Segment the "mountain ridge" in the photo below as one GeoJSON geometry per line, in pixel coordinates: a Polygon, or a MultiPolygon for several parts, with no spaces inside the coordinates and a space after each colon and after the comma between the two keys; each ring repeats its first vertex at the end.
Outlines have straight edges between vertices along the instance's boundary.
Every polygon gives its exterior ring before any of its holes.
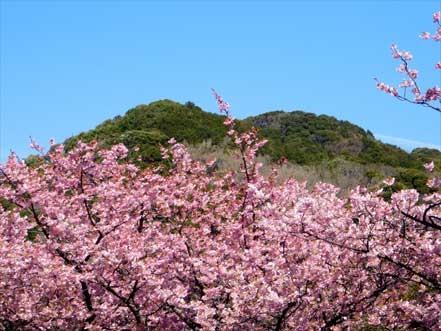
{"type": "MultiPolygon", "coordinates": [[[[441,162],[441,151],[428,148],[418,148],[409,153],[399,147],[378,141],[371,132],[347,121],[343,121],[328,115],[318,115],[298,110],[289,112],[277,110],[237,120],[238,131],[244,131],[254,126],[258,128],[260,137],[265,138],[269,142],[259,151],[273,162],[285,157],[293,164],[309,167],[341,160],[358,165],[386,166],[396,170],[394,174],[403,176],[418,177],[421,183],[427,176],[423,170],[422,164],[432,160],[441,162]]],[[[233,149],[234,145],[225,140],[227,128],[222,124],[225,116],[205,111],[191,102],[183,104],[165,99],[131,108],[125,114],[105,121],[90,130],[69,138],[65,142],[66,150],[71,149],[79,139],[85,142],[96,140],[105,148],[117,143],[124,143],[130,150],[129,157],[133,162],[144,165],[154,162],[161,162],[159,144],[165,144],[172,136],[179,142],[184,142],[189,145],[197,145],[207,141],[225,151],[233,149]],[[140,147],[138,153],[133,150],[134,146],[140,147]]],[[[381,173],[374,175],[381,178],[381,173]]],[[[373,176],[374,171],[367,176],[373,176]]],[[[411,177],[408,181],[413,182],[411,177]]]]}

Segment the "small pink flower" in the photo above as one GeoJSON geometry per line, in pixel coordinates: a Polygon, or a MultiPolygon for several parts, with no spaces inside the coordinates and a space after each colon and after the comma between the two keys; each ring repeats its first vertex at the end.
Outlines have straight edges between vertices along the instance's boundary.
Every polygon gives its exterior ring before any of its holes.
{"type": "Polygon", "coordinates": [[[432,39],[436,42],[437,42],[441,41],[441,34],[435,34],[437,35],[432,35],[432,39]]]}
{"type": "Polygon", "coordinates": [[[434,168],[434,166],[435,166],[433,161],[429,162],[431,163],[426,163],[423,165],[426,170],[430,172],[432,172],[434,168]]]}
{"type": "Polygon", "coordinates": [[[433,15],[433,19],[434,23],[440,23],[441,12],[435,12],[433,15]]]}
{"type": "Polygon", "coordinates": [[[228,111],[230,107],[229,103],[224,101],[222,97],[215,91],[217,90],[212,89],[212,92],[216,99],[218,106],[219,109],[221,113],[227,113],[228,115],[228,111]]]}
{"type": "Polygon", "coordinates": [[[418,75],[418,71],[415,69],[411,70],[410,69],[408,74],[412,79],[416,79],[418,75]]]}
{"type": "Polygon", "coordinates": [[[429,179],[426,185],[431,188],[436,188],[441,187],[441,178],[437,177],[431,179],[429,179]]]}
{"type": "Polygon", "coordinates": [[[383,183],[387,186],[391,186],[395,183],[395,179],[394,177],[390,177],[383,181],[383,183]]]}
{"type": "Polygon", "coordinates": [[[437,100],[441,97],[441,90],[438,86],[434,86],[432,89],[428,89],[426,92],[425,98],[428,100],[436,101],[437,100]]]}
{"type": "Polygon", "coordinates": [[[33,149],[41,153],[44,151],[44,148],[41,146],[35,141],[31,138],[30,137],[31,142],[29,146],[33,149]]]}
{"type": "Polygon", "coordinates": [[[420,35],[420,39],[421,38],[425,40],[429,39],[430,37],[430,33],[426,32],[422,32],[420,35]]]}
{"type": "Polygon", "coordinates": [[[405,66],[402,62],[402,65],[401,63],[397,69],[396,68],[397,72],[403,73],[405,70],[405,66]]]}
{"type": "Polygon", "coordinates": [[[206,164],[208,167],[212,167],[216,162],[217,161],[216,158],[211,159],[207,160],[206,164]]]}
{"type": "Polygon", "coordinates": [[[435,69],[440,70],[441,70],[441,62],[439,62],[435,64],[435,69]]]}
{"type": "Polygon", "coordinates": [[[224,121],[224,124],[229,126],[234,123],[234,118],[229,115],[228,115],[224,121]]]}
{"type": "Polygon", "coordinates": [[[404,79],[402,83],[399,86],[403,88],[405,87],[409,87],[414,86],[414,82],[412,80],[408,80],[404,79]]]}
{"type": "Polygon", "coordinates": [[[405,51],[403,52],[402,52],[401,56],[406,60],[412,60],[413,57],[409,52],[405,51]]]}
{"type": "Polygon", "coordinates": [[[396,88],[394,87],[392,87],[381,82],[378,82],[377,84],[377,88],[385,92],[393,95],[394,96],[399,96],[399,94],[396,88]]]}
{"type": "Polygon", "coordinates": [[[383,193],[383,188],[380,189],[374,192],[374,195],[377,196],[383,193]]]}
{"type": "Polygon", "coordinates": [[[414,88],[411,90],[413,94],[418,95],[420,94],[420,90],[419,89],[415,87],[416,88],[414,88]]]}
{"type": "Polygon", "coordinates": [[[172,145],[176,143],[176,139],[174,138],[172,138],[168,140],[168,143],[172,145]]]}

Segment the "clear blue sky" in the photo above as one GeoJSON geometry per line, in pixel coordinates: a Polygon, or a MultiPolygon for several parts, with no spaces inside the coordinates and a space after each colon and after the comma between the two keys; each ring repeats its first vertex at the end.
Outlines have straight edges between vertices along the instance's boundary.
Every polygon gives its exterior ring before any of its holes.
{"type": "Polygon", "coordinates": [[[389,47],[392,42],[414,54],[413,65],[420,70],[423,86],[440,84],[441,76],[431,69],[441,56],[440,44],[418,38],[421,31],[434,31],[431,15],[441,7],[441,1],[361,1],[228,1],[161,1],[9,1],[1,0],[1,89],[0,158],[3,163],[11,149],[23,157],[30,153],[29,135],[46,146],[51,136],[59,142],[70,136],[92,128],[104,120],[123,113],[135,105],[166,98],[181,102],[192,101],[207,111],[217,112],[210,88],[216,88],[232,105],[232,112],[239,118],[277,109],[298,110],[331,115],[354,123],[377,134],[382,140],[392,142],[408,149],[420,144],[413,141],[440,146],[441,142],[441,115],[431,110],[400,102],[377,90],[372,77],[377,76],[386,82],[399,83],[401,76],[394,71],[398,63],[391,58],[389,47]]]}

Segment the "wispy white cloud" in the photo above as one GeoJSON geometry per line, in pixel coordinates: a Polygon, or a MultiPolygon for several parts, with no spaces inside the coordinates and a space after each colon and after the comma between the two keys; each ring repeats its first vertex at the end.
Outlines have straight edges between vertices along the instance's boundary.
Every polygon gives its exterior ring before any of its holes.
{"type": "Polygon", "coordinates": [[[433,144],[425,142],[418,141],[404,138],[391,136],[375,133],[374,132],[374,136],[384,142],[391,144],[397,145],[402,148],[409,151],[415,148],[422,147],[432,148],[436,149],[441,150],[441,145],[433,144]]]}

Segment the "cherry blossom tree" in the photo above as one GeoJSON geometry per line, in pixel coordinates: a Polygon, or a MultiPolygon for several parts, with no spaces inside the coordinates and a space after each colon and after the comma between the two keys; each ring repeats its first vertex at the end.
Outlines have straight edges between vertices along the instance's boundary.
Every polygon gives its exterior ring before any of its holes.
{"type": "MultiPolygon", "coordinates": [[[[441,269],[440,257],[441,253],[440,237],[441,225],[440,209],[441,203],[441,196],[439,192],[441,185],[441,178],[435,177],[428,181],[427,185],[434,189],[439,189],[437,193],[421,197],[414,191],[410,190],[400,192],[401,198],[396,195],[392,197],[392,204],[396,205],[401,215],[401,221],[396,223],[395,239],[389,238],[390,244],[389,253],[384,251],[376,255],[377,261],[385,261],[389,264],[396,267],[395,277],[401,281],[407,294],[396,299],[393,305],[378,306],[370,316],[372,320],[381,325],[392,323],[391,325],[417,329],[440,329],[441,291],[440,273],[441,269]]],[[[430,108],[441,113],[441,90],[438,84],[423,90],[418,81],[419,75],[418,70],[409,67],[409,62],[414,58],[409,52],[399,50],[396,45],[391,44],[392,57],[402,62],[396,70],[406,76],[399,86],[402,92],[396,88],[377,81],[377,87],[400,100],[430,108]]],[[[419,36],[425,40],[431,39],[436,42],[441,42],[441,12],[435,12],[432,17],[437,29],[434,33],[424,32],[419,36]]],[[[433,161],[423,165],[427,171],[432,172],[435,166],[433,161]]],[[[441,70],[441,62],[434,63],[435,70],[441,70]]],[[[385,185],[393,185],[393,178],[385,181],[385,185]]]]}
{"type": "MultiPolygon", "coordinates": [[[[439,193],[426,198],[420,205],[417,191],[408,190],[393,194],[391,203],[384,201],[379,195],[357,187],[348,198],[338,198],[338,188],[320,182],[309,192],[302,183],[291,180],[278,185],[276,166],[269,178],[261,177],[255,155],[265,141],[260,141],[255,130],[239,134],[225,102],[216,94],[219,107],[226,115],[225,123],[237,146],[242,163],[241,169],[221,175],[207,172],[206,165],[191,160],[183,145],[171,140],[168,148],[162,149],[164,159],[170,159],[171,169],[159,168],[142,171],[124,161],[128,150],[120,144],[109,150],[99,150],[96,143],[79,145],[66,154],[62,145],[55,146],[37,167],[31,168],[12,155],[2,168],[0,242],[0,313],[2,326],[14,330],[331,330],[376,325],[393,329],[399,327],[440,329],[440,291],[441,239],[438,220],[439,206],[430,203],[440,200],[439,193]]],[[[42,150],[34,141],[34,148],[42,150]]]]}
{"type": "MultiPolygon", "coordinates": [[[[31,146],[41,153],[40,161],[31,167],[12,154],[0,170],[0,326],[7,330],[319,330],[323,331],[374,328],[385,330],[441,330],[441,192],[423,196],[414,190],[404,190],[393,194],[390,201],[383,200],[381,190],[373,192],[358,186],[346,197],[339,196],[339,188],[320,182],[308,191],[305,184],[289,179],[280,183],[277,165],[269,177],[261,176],[255,154],[266,142],[259,139],[257,130],[240,133],[225,101],[214,91],[220,111],[224,113],[228,134],[236,145],[241,167],[221,174],[211,170],[212,160],[206,164],[193,161],[183,145],[172,139],[161,149],[166,165],[142,170],[126,161],[128,149],[119,144],[108,150],[101,150],[96,142],[85,144],[80,142],[73,150],[65,153],[63,145],[54,145],[46,155],[34,140],[31,146]]],[[[437,108],[426,92],[421,100],[408,100],[437,108]]],[[[434,177],[428,185],[439,188],[441,180],[434,177]]],[[[435,165],[429,162],[424,168],[431,172],[435,165]]],[[[394,184],[391,177],[384,182],[385,186],[394,184]]],[[[406,54],[401,52],[400,59],[407,61],[406,54]]],[[[412,71],[405,66],[404,71],[409,75],[412,71]]]]}

